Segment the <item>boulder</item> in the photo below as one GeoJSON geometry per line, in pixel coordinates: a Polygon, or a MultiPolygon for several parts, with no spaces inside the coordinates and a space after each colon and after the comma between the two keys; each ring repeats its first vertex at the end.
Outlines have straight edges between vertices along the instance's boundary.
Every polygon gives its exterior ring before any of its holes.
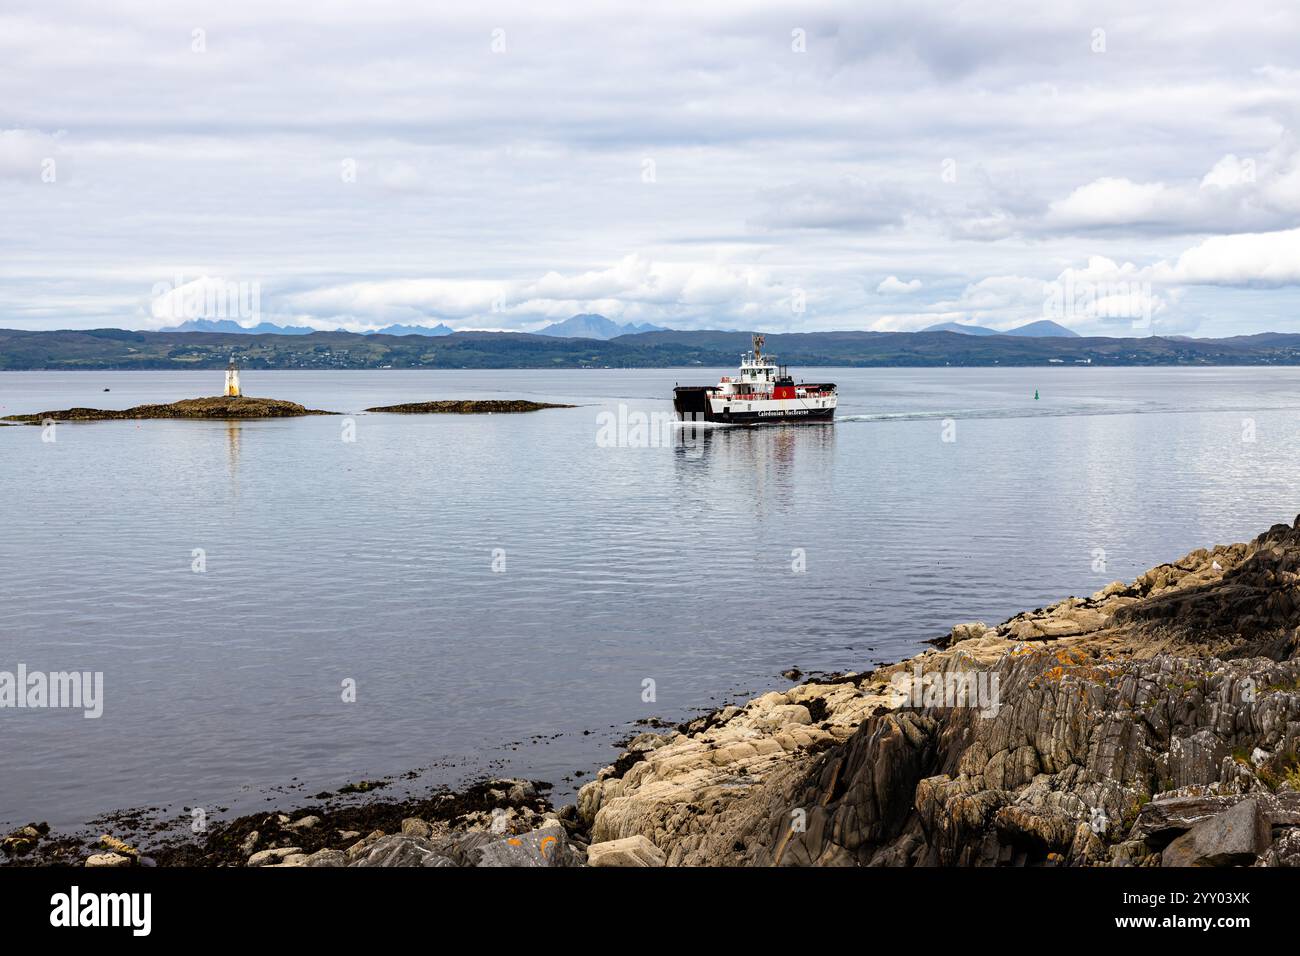
{"type": "Polygon", "coordinates": [[[1160,863],[1164,867],[1186,867],[1191,866],[1210,867],[1248,865],[1254,863],[1259,855],[1269,847],[1271,835],[1269,827],[1256,799],[1247,799],[1238,803],[1230,809],[1197,823],[1187,832],[1173,841],[1163,852],[1160,863]]]}
{"type": "Polygon", "coordinates": [[[94,854],[87,858],[84,865],[91,868],[112,868],[133,866],[136,861],[131,857],[109,852],[111,853],[94,854]]]}
{"type": "Polygon", "coordinates": [[[1057,638],[1078,635],[1086,632],[1086,627],[1078,622],[1065,618],[1054,620],[1045,620],[1034,622],[1038,630],[1046,638],[1057,638]]]}
{"type": "Polygon", "coordinates": [[[591,867],[660,867],[666,864],[666,855],[642,834],[631,837],[593,844],[588,847],[587,862],[591,867]]]}
{"type": "Polygon", "coordinates": [[[1103,588],[1092,595],[1091,600],[1099,603],[1113,596],[1123,594],[1128,590],[1128,586],[1124,581],[1116,580],[1107,585],[1103,588]]]}
{"type": "Polygon", "coordinates": [[[314,828],[321,823],[321,817],[313,815],[308,815],[285,825],[285,829],[296,830],[309,830],[314,828]]]}
{"type": "Polygon", "coordinates": [[[379,837],[354,856],[349,851],[349,867],[442,867],[458,865],[442,848],[423,838],[399,834],[379,837]]]}
{"type": "Polygon", "coordinates": [[[265,865],[279,863],[289,856],[302,853],[302,847],[280,847],[258,851],[248,858],[246,865],[250,867],[260,867],[265,865]]]}
{"type": "Polygon", "coordinates": [[[756,719],[756,725],[762,729],[771,730],[782,729],[789,725],[808,725],[812,723],[811,714],[806,706],[799,704],[778,704],[765,711],[761,716],[756,719]]]}
{"type": "Polygon", "coordinates": [[[1261,857],[1260,861],[1263,865],[1293,867],[1300,867],[1300,828],[1292,828],[1283,831],[1268,851],[1261,857]]]}
{"type": "Polygon", "coordinates": [[[440,851],[445,854],[458,866],[469,867],[477,866],[484,848],[503,838],[501,833],[479,829],[457,833],[436,842],[440,851]]]}
{"type": "Polygon", "coordinates": [[[346,854],[340,850],[326,848],[318,851],[306,857],[302,865],[308,867],[342,867],[347,866],[348,862],[346,854]]]}
{"type": "Polygon", "coordinates": [[[19,856],[27,853],[34,849],[37,844],[37,840],[29,838],[10,835],[0,842],[0,847],[6,855],[15,856],[19,856]]]}
{"type": "Polygon", "coordinates": [[[512,803],[520,803],[537,798],[537,791],[533,783],[527,780],[503,780],[498,783],[507,784],[507,799],[512,803]]]}
{"type": "Polygon", "coordinates": [[[627,744],[626,750],[630,753],[647,753],[671,743],[671,735],[663,735],[651,732],[644,732],[633,737],[627,744]]]}
{"type": "MultiPolygon", "coordinates": [[[[1197,823],[1231,809],[1243,799],[1242,794],[1183,794],[1175,791],[1169,795],[1161,795],[1142,806],[1127,836],[1128,840],[1141,839],[1161,846],[1190,829],[1197,823]]],[[[1282,788],[1276,793],[1258,793],[1251,795],[1270,828],[1300,827],[1300,793],[1282,788]]]]}
{"type": "Polygon", "coordinates": [[[1160,840],[1183,834],[1197,823],[1220,814],[1234,805],[1238,798],[1230,796],[1185,796],[1165,799],[1156,799],[1142,806],[1128,836],[1128,840],[1145,839],[1160,840]]]}
{"type": "Polygon", "coordinates": [[[483,846],[478,856],[478,867],[553,867],[566,865],[569,858],[567,836],[562,827],[545,827],[528,833],[508,837],[483,846]]]}
{"type": "Polygon", "coordinates": [[[420,818],[410,817],[402,820],[401,825],[401,831],[403,835],[423,838],[428,839],[431,834],[431,828],[429,824],[420,818]]]}
{"type": "Polygon", "coordinates": [[[356,859],[377,841],[387,835],[381,830],[376,830],[349,846],[345,852],[350,861],[356,859]]]}
{"type": "Polygon", "coordinates": [[[951,630],[949,644],[954,644],[963,641],[982,637],[989,630],[987,625],[981,621],[972,622],[954,625],[951,630]]]}
{"type": "Polygon", "coordinates": [[[50,831],[47,823],[37,824],[33,823],[16,829],[0,842],[0,848],[8,855],[22,855],[33,849],[42,837],[50,831]]]}

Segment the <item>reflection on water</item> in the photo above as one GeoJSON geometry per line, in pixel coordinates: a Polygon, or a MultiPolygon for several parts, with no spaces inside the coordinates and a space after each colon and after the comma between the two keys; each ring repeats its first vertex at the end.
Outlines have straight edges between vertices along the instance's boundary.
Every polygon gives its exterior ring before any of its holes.
{"type": "Polygon", "coordinates": [[[797,448],[825,448],[834,444],[835,430],[833,423],[788,424],[764,426],[721,426],[683,422],[677,425],[678,438],[677,444],[687,458],[701,456],[710,449],[718,449],[721,454],[732,449],[749,463],[760,462],[773,459],[791,461],[797,448]]]}
{"type": "Polygon", "coordinates": [[[228,467],[231,484],[232,494],[238,495],[238,475],[239,451],[242,423],[236,420],[227,420],[225,424],[227,433],[227,449],[228,467]]]}
{"type": "Polygon", "coordinates": [[[702,492],[707,497],[717,488],[724,497],[747,502],[753,515],[761,518],[773,508],[782,509],[801,480],[803,492],[826,484],[834,469],[833,459],[836,429],[830,422],[763,426],[718,427],[684,424],[680,426],[675,458],[681,494],[701,495],[700,482],[706,482],[710,487],[702,492]]]}

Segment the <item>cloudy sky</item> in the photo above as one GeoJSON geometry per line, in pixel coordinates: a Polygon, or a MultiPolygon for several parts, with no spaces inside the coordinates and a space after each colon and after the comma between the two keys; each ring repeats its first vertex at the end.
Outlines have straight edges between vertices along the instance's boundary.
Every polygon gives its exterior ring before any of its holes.
{"type": "Polygon", "coordinates": [[[5,0],[0,22],[0,326],[21,328],[162,327],[176,322],[177,289],[241,288],[223,307],[233,319],[360,329],[401,322],[528,331],[581,311],[681,328],[914,329],[949,320],[1004,327],[1050,317],[1086,334],[1215,336],[1300,328],[1300,6],[1283,2],[1003,3],[472,3],[313,0],[296,15],[263,0],[82,2],[5,0]]]}

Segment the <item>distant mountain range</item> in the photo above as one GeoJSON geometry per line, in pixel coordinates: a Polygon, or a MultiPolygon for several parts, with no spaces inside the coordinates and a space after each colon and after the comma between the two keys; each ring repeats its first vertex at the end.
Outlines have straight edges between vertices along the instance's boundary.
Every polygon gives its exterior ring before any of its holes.
{"type": "MultiPolygon", "coordinates": [[[[176,326],[159,330],[161,332],[195,332],[257,335],[264,334],[289,335],[307,335],[317,331],[305,326],[281,326],[263,322],[253,326],[245,327],[232,320],[193,319],[176,326]]],[[[362,333],[368,335],[416,335],[436,337],[453,334],[455,330],[443,323],[433,327],[402,325],[392,325],[362,333]]]]}
{"type": "MultiPolygon", "coordinates": [[[[550,324],[532,334],[569,338],[585,338],[605,341],[621,335],[668,330],[651,324],[619,324],[600,314],[577,314],[567,319],[550,324]]],[[[317,331],[305,326],[281,326],[265,322],[252,326],[243,326],[232,320],[217,320],[200,318],[187,321],[179,325],[158,330],[162,332],[194,332],[240,334],[305,335],[317,331]]],[[[456,331],[444,323],[432,327],[405,325],[392,325],[359,333],[367,335],[416,335],[432,337],[451,335],[456,331]]]]}
{"type": "MultiPolygon", "coordinates": [[[[584,313],[548,325],[532,334],[564,338],[579,338],[606,341],[626,335],[653,332],[667,332],[672,330],[650,324],[619,324],[600,314],[584,313]]],[[[946,322],[926,327],[923,332],[945,331],[977,336],[1058,337],[1079,338],[1077,333],[1051,320],[1040,320],[1005,331],[972,324],[946,322]]],[[[264,322],[246,327],[232,320],[194,319],[159,331],[179,333],[192,332],[241,334],[307,335],[317,331],[305,326],[282,326],[264,322]]],[[[359,333],[366,335],[383,335],[440,337],[454,334],[455,330],[441,323],[435,326],[392,325],[359,333]]]]}
{"type": "Polygon", "coordinates": [[[627,324],[621,325],[600,314],[577,314],[565,320],[550,324],[533,334],[567,338],[584,338],[600,340],[608,340],[622,335],[669,330],[649,324],[627,324]]]}
{"type": "Polygon", "coordinates": [[[433,327],[396,324],[363,333],[369,335],[394,335],[399,336],[416,335],[430,337],[439,337],[453,334],[456,330],[445,324],[441,323],[433,327]]]}
{"type": "MultiPolygon", "coordinates": [[[[481,368],[734,368],[740,355],[750,347],[750,333],[733,331],[658,331],[623,334],[607,340],[502,332],[458,332],[437,337],[319,332],[288,334],[233,332],[152,332],[102,329],[47,331],[0,330],[0,369],[220,369],[234,356],[246,369],[481,368]]],[[[1078,368],[1082,375],[1084,366],[1300,365],[1300,333],[1271,333],[1215,339],[1152,336],[1137,338],[977,335],[944,331],[876,332],[857,331],[767,334],[767,352],[794,368],[796,375],[817,367],[1050,366],[1078,368]]],[[[716,380],[712,371],[699,370],[701,381],[716,380]]]]}
{"type": "Polygon", "coordinates": [[[1040,320],[1008,330],[1003,331],[977,325],[954,322],[945,322],[930,326],[921,331],[947,331],[980,336],[1002,335],[1024,337],[1061,337],[1076,338],[1080,337],[1077,333],[1051,320],[1040,320]]]}

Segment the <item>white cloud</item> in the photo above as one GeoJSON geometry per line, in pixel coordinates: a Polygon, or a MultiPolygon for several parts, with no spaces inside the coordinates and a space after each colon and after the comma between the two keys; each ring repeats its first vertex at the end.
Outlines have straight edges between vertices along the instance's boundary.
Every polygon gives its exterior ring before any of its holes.
{"type": "Polygon", "coordinates": [[[578,312],[596,312],[631,321],[678,319],[691,325],[712,318],[745,316],[778,310],[793,291],[773,281],[764,269],[732,264],[663,262],[632,254],[607,268],[575,273],[551,271],[535,279],[494,281],[420,278],[351,283],[290,293],[283,298],[285,307],[310,322],[403,322],[434,318],[461,320],[461,324],[521,322],[567,317],[578,312]]]}
{"type": "Polygon", "coordinates": [[[1105,225],[1146,223],[1171,219],[1183,212],[1184,196],[1160,183],[1135,183],[1127,179],[1104,177],[1074,190],[1066,199],[1051,202],[1047,216],[1048,222],[1054,225],[1087,227],[1105,225]]]}
{"type": "Polygon", "coordinates": [[[1300,285],[1300,228],[1276,232],[1241,234],[1211,237],[1182,253],[1174,263],[1160,262],[1150,270],[1153,278],[1165,283],[1237,286],[1279,286],[1300,285]]]}
{"type": "Polygon", "coordinates": [[[1233,154],[1228,154],[1218,161],[1214,166],[1203,178],[1200,184],[1202,188],[1213,186],[1224,188],[1236,187],[1256,180],[1255,160],[1251,159],[1242,159],[1233,154]]]}
{"type": "Polygon", "coordinates": [[[1050,203],[1042,225],[1049,230],[1125,229],[1177,233],[1217,232],[1228,233],[1281,228],[1300,216],[1300,152],[1287,135],[1259,159],[1229,153],[1221,157],[1197,182],[1189,178],[1179,183],[1135,182],[1123,177],[1102,177],[1073,190],[1067,197],[1050,203]]]}
{"type": "Polygon", "coordinates": [[[710,306],[757,299],[768,302],[781,294],[764,269],[722,264],[656,262],[638,255],[628,255],[613,267],[571,275],[551,271],[537,281],[523,284],[517,291],[520,298],[583,301],[599,298],[616,298],[622,301],[668,306],[710,306]]]}
{"type": "Polygon", "coordinates": [[[960,298],[937,304],[940,310],[964,312],[983,318],[1013,317],[1023,315],[1026,308],[1039,306],[1043,299],[1043,280],[1013,275],[989,276],[967,286],[960,298]]]}
{"type": "Polygon", "coordinates": [[[907,281],[902,281],[892,274],[879,283],[876,289],[877,293],[886,295],[905,294],[917,291],[922,288],[922,283],[918,278],[907,281]]]}

